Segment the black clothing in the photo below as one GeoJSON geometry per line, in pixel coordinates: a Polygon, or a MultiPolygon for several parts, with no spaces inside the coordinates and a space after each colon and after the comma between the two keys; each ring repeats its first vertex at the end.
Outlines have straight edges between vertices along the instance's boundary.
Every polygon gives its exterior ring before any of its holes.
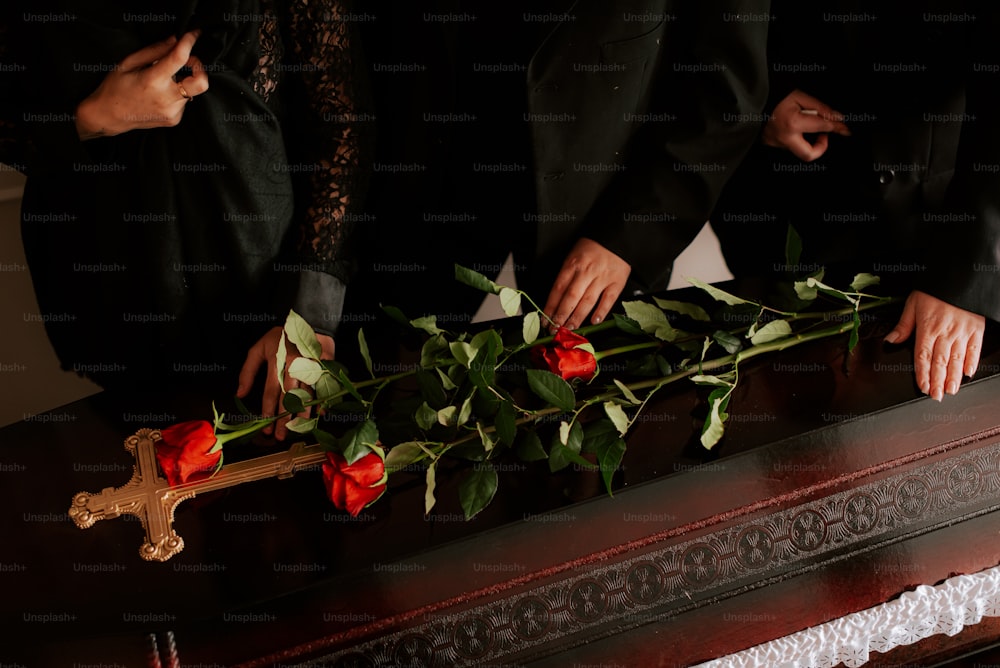
{"type": "Polygon", "coordinates": [[[806,274],[824,265],[841,280],[861,271],[880,275],[890,291],[903,295],[915,287],[960,307],[995,319],[1000,317],[1000,284],[995,277],[1000,264],[1000,187],[997,170],[987,169],[1000,155],[1000,138],[996,64],[1000,60],[996,42],[1000,13],[992,2],[958,2],[864,3],[846,0],[820,5],[783,0],[774,4],[774,13],[781,18],[772,25],[769,47],[771,86],[769,110],[797,87],[845,115],[852,137],[832,136],[825,156],[806,164],[787,151],[758,144],[727,186],[712,221],[731,269],[738,275],[780,273],[786,269],[782,255],[787,224],[793,224],[803,239],[803,255],[795,273],[806,274]]]}
{"type": "MultiPolygon", "coordinates": [[[[673,259],[702,228],[724,180],[755,138],[756,125],[738,120],[761,110],[766,94],[764,55],[767,22],[731,20],[746,2],[683,3],[666,0],[553,0],[542,3],[509,3],[482,9],[487,3],[457,2],[381,3],[372,10],[380,15],[364,38],[374,54],[373,73],[380,129],[370,211],[374,216],[362,289],[369,289],[369,301],[397,304],[410,314],[433,313],[459,320],[469,317],[482,296],[453,282],[455,261],[494,277],[508,252],[514,250],[519,285],[543,302],[569,249],[581,236],[593,239],[632,264],[632,290],[661,290],[668,280],[673,259]]],[[[752,2],[755,11],[766,13],[768,2],[752,2]]],[[[348,298],[364,297],[355,289],[348,298]]]]}
{"type": "Polygon", "coordinates": [[[27,66],[14,86],[22,114],[7,115],[7,140],[0,139],[3,160],[23,161],[28,177],[22,208],[22,234],[46,328],[63,365],[107,385],[225,369],[233,379],[249,345],[273,325],[280,325],[294,297],[300,273],[321,271],[345,280],[351,271],[344,250],[347,235],[358,217],[353,211],[361,159],[353,74],[341,4],[332,0],[274,5],[254,0],[118,3],[53,2],[23,10],[10,33],[9,57],[27,66]],[[208,72],[210,89],[189,102],[177,127],[142,130],[81,142],[77,137],[72,114],[78,103],[96,89],[109,71],[126,56],[150,44],[195,28],[203,30],[193,50],[208,72]],[[11,149],[28,147],[27,157],[7,156],[11,149]]]}

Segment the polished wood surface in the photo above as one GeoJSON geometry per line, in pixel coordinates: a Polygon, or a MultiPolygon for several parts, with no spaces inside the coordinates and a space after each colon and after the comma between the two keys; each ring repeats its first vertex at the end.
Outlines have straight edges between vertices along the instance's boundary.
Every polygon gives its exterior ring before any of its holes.
{"type": "Polygon", "coordinates": [[[0,662],[54,667],[93,663],[145,665],[149,634],[173,633],[183,665],[289,665],[315,657],[319,665],[686,665],[716,657],[881,603],[910,588],[1000,564],[1000,346],[991,338],[979,378],[939,404],[919,395],[912,378],[911,348],[882,345],[891,322],[869,322],[856,354],[846,358],[843,340],[819,342],[744,364],[727,437],[710,453],[697,444],[706,392],[689,384],[666,389],[631,435],[613,499],[605,496],[597,474],[575,471],[550,476],[544,463],[526,466],[511,461],[492,506],[472,522],[462,522],[455,492],[457,476],[441,472],[436,513],[424,519],[422,476],[394,476],[388,496],[354,520],[326,502],[318,471],[236,487],[182,503],[174,525],[187,542],[183,552],[167,563],[144,563],[135,551],[143,532],[136,522],[115,519],[81,532],[65,516],[72,494],[125,483],[132,469],[121,441],[137,429],[204,417],[219,388],[198,387],[189,394],[145,392],[114,396],[104,393],[0,431],[0,581],[2,585],[0,662]]]}

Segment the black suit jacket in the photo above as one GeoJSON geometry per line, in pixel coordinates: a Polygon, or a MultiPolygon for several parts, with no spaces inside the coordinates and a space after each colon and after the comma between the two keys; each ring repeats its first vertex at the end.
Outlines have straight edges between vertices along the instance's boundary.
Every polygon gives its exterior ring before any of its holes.
{"type": "MultiPolygon", "coordinates": [[[[371,263],[392,266],[391,260],[435,257],[444,264],[448,256],[425,250],[431,246],[447,246],[452,258],[461,262],[472,244],[509,245],[528,236],[536,286],[547,291],[569,248],[579,237],[591,237],[629,262],[636,289],[653,290],[665,288],[674,257],[691,241],[706,220],[722,186],[758,134],[757,119],[766,99],[765,45],[769,2],[729,0],[699,3],[664,0],[578,0],[574,2],[525,3],[550,21],[544,28],[531,31],[530,60],[513,95],[524,95],[524,113],[513,120],[525,135],[527,178],[517,181],[518,192],[504,191],[498,176],[495,199],[522,198],[523,216],[512,215],[510,225],[470,220],[449,231],[420,216],[421,211],[453,211],[454,194],[447,179],[438,178],[459,149],[468,155],[476,149],[452,145],[477,139],[467,131],[460,142],[440,136],[449,130],[423,120],[426,111],[465,113],[467,109],[447,106],[463,96],[462,76],[470,66],[456,46],[456,35],[481,20],[458,2],[387,7],[382,17],[370,23],[366,45],[374,70],[381,150],[375,173],[371,263]],[[446,11],[467,22],[427,21],[433,12],[446,11]],[[389,65],[413,63],[416,72],[388,72],[389,65]]],[[[393,299],[380,290],[380,300],[393,299]]]]}
{"type": "Polygon", "coordinates": [[[769,55],[771,79],[769,110],[796,87],[844,113],[853,137],[831,136],[828,153],[809,165],[781,150],[758,146],[728,186],[713,220],[731,268],[740,273],[784,268],[776,254],[788,223],[794,224],[805,239],[802,273],[824,264],[843,266],[846,272],[873,271],[900,288],[918,288],[965,309],[1000,319],[1000,181],[1000,129],[998,123],[1000,52],[997,47],[998,9],[991,2],[922,0],[908,3],[864,3],[852,0],[814,4],[782,0],[773,7],[782,20],[772,27],[769,55]]]}

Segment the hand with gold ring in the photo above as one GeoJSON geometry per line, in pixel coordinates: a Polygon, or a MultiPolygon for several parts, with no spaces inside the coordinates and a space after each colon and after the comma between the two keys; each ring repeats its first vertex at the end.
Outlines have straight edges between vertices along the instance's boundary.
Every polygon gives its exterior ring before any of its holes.
{"type": "Polygon", "coordinates": [[[127,56],[113,71],[108,74],[97,89],[79,104],[76,110],[76,126],[81,139],[112,136],[133,130],[175,126],[181,121],[187,102],[208,90],[209,82],[204,68],[199,59],[190,54],[199,32],[188,32],[179,38],[173,37],[149,46],[127,56]],[[175,77],[186,68],[192,73],[178,81],[175,77]]]}
{"type": "Polygon", "coordinates": [[[186,103],[191,101],[194,98],[191,96],[180,82],[176,83],[178,90],[184,99],[186,103]]]}

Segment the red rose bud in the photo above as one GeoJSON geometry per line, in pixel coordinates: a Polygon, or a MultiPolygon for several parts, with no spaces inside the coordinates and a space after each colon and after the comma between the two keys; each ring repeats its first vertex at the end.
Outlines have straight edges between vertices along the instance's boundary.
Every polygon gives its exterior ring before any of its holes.
{"type": "Polygon", "coordinates": [[[555,346],[551,348],[541,347],[536,347],[534,351],[536,362],[568,381],[573,378],[581,378],[588,381],[597,373],[597,360],[592,352],[576,347],[583,345],[589,345],[589,341],[584,337],[579,335],[564,327],[559,327],[554,337],[555,346]]]}
{"type": "Polygon", "coordinates": [[[209,452],[215,445],[217,440],[212,424],[206,421],[201,420],[181,423],[160,430],[161,438],[156,444],[156,453],[157,461],[171,487],[187,482],[195,474],[213,472],[217,466],[222,455],[221,451],[209,452]]]}
{"type": "Polygon", "coordinates": [[[346,510],[353,516],[357,516],[363,508],[371,504],[381,496],[386,488],[387,476],[384,465],[384,456],[378,452],[371,452],[354,463],[349,465],[343,456],[334,452],[326,452],[327,459],[322,466],[324,483],[331,502],[338,508],[346,510]]]}

